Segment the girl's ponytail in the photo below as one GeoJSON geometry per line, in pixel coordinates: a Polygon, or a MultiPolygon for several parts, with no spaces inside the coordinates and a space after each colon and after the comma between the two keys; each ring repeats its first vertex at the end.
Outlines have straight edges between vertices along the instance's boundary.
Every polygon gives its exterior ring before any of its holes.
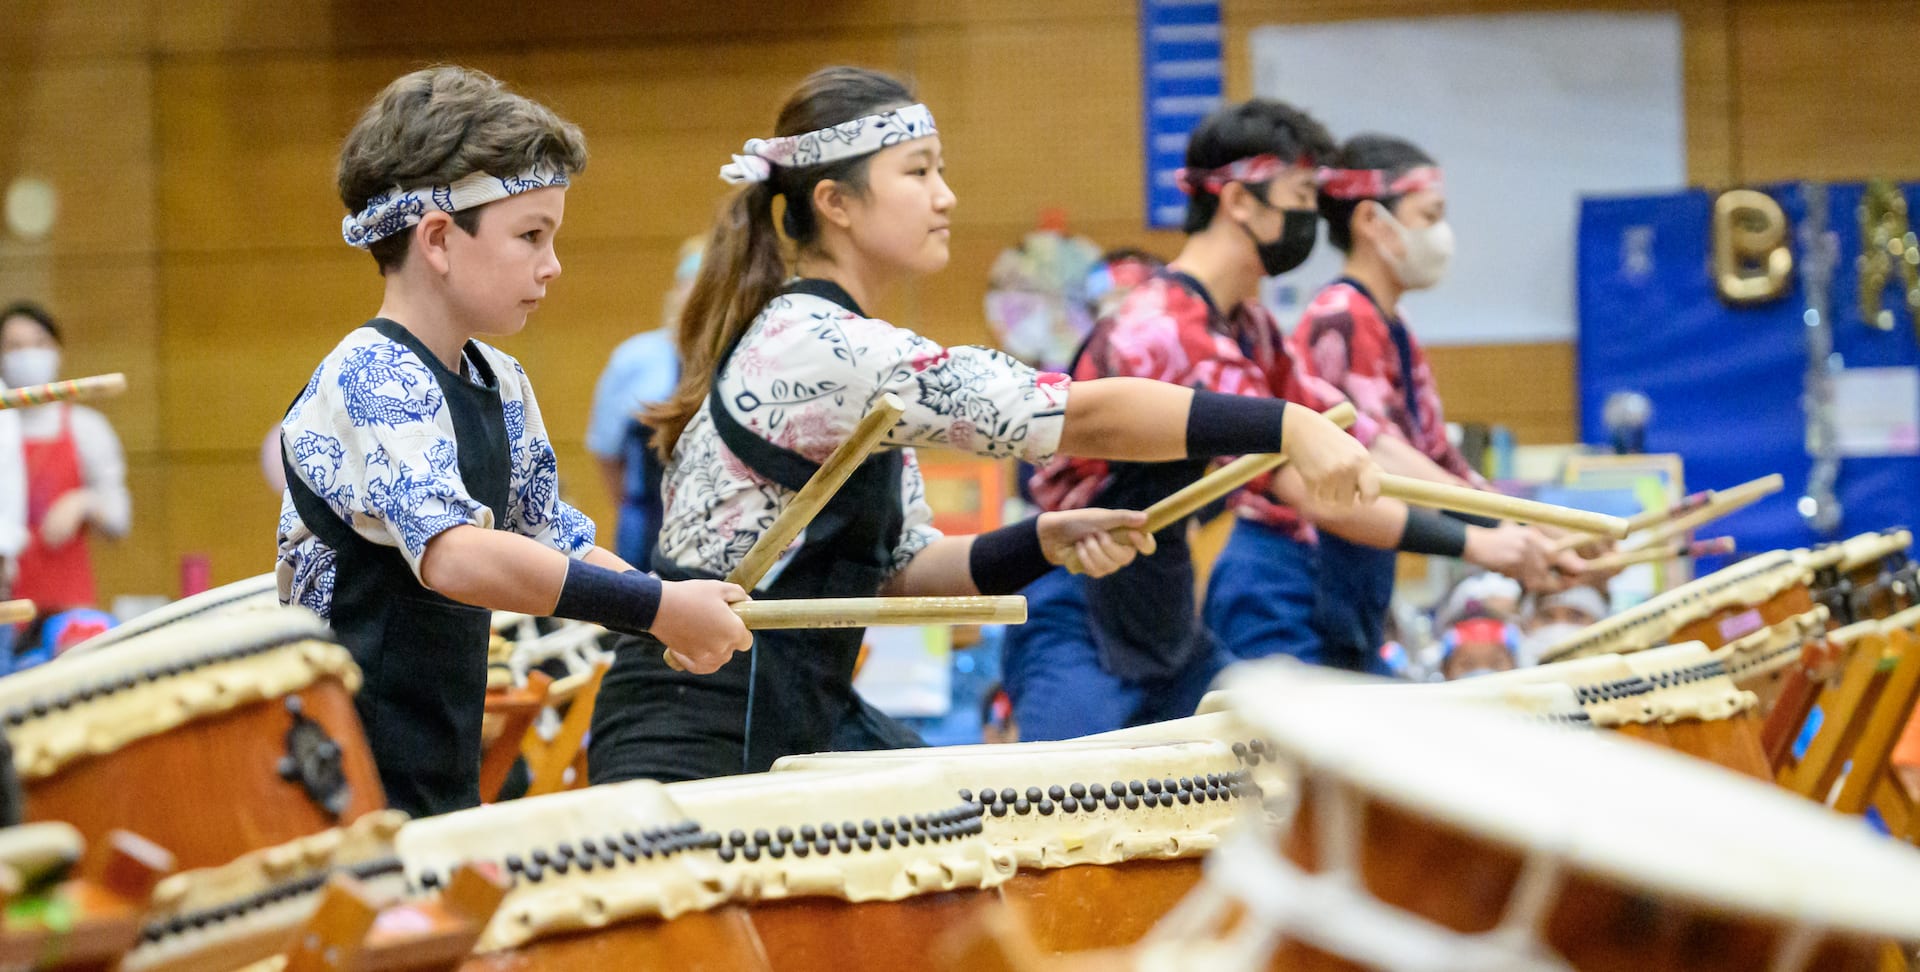
{"type": "Polygon", "coordinates": [[[669,458],[682,432],[707,397],[721,356],[779,291],[785,277],[785,263],[772,214],[773,182],[748,184],[732,198],[717,219],[693,287],[683,307],[677,338],[682,374],[673,396],[647,409],[643,421],[654,430],[653,444],[663,459],[669,458]]]}
{"type": "MultiPolygon", "coordinates": [[[[654,432],[654,448],[668,461],[681,435],[708,395],[722,356],[778,293],[787,275],[781,235],[773,219],[773,197],[785,196],[784,226],[794,245],[803,252],[814,246],[819,232],[810,201],[817,184],[831,179],[853,194],[865,193],[869,154],[817,166],[774,169],[769,180],[747,185],[730,200],[717,219],[698,276],[683,308],[678,333],[682,377],[672,397],[648,409],[642,419],[654,432]]],[[[914,103],[907,85],[884,73],[853,67],[831,67],[814,72],[791,93],[777,120],[775,135],[793,136],[838,125],[869,114],[914,103]]]]}

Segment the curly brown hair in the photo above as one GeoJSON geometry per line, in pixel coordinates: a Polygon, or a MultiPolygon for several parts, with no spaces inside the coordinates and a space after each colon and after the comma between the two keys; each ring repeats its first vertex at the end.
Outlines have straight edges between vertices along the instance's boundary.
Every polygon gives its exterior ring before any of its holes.
{"type": "MultiPolygon", "coordinates": [[[[481,71],[443,64],[415,71],[394,80],[365,110],[345,140],[337,167],[337,189],[349,213],[359,212],[373,195],[390,189],[449,184],[476,171],[508,177],[540,164],[576,174],[586,167],[587,149],[581,130],[541,104],[508,90],[502,82],[481,71]]],[[[411,235],[403,233],[376,242],[369,248],[383,275],[403,265],[411,235]]],[[[454,214],[455,223],[468,233],[475,232],[482,207],[454,214]]]]}

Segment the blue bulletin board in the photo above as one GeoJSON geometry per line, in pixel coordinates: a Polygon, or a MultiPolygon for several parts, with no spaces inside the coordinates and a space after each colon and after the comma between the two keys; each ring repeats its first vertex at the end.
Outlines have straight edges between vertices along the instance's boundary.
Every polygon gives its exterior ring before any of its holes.
{"type": "MultiPolygon", "coordinates": [[[[1638,389],[1655,405],[1645,449],[1683,455],[1689,489],[1723,487],[1778,471],[1785,477],[1785,491],[1722,521],[1744,552],[1805,545],[1892,526],[1920,524],[1920,456],[1846,458],[1841,462],[1836,492],[1845,512],[1833,536],[1818,534],[1799,516],[1794,503],[1805,491],[1811,460],[1805,448],[1806,417],[1801,398],[1808,363],[1800,241],[1789,232],[1796,262],[1791,285],[1782,299],[1749,307],[1733,307],[1719,298],[1710,267],[1713,195],[1702,190],[1665,195],[1583,201],[1578,245],[1579,381],[1583,440],[1598,445],[1608,441],[1601,410],[1610,393],[1638,389]]],[[[1920,344],[1896,274],[1885,291],[1885,306],[1894,313],[1892,330],[1870,328],[1861,318],[1856,257],[1862,252],[1861,184],[1828,185],[1829,228],[1837,232],[1839,248],[1829,299],[1834,349],[1848,368],[1920,368],[1920,344]]],[[[1796,231],[1807,210],[1801,184],[1767,187],[1796,231]]],[[[1902,186],[1912,212],[1920,193],[1902,186]]]]}
{"type": "Polygon", "coordinates": [[[1175,172],[1183,166],[1189,133],[1209,114],[1224,103],[1221,12],[1218,0],[1140,0],[1139,12],[1146,185],[1144,205],[1149,229],[1179,229],[1184,223],[1187,199],[1175,183],[1175,172]]]}

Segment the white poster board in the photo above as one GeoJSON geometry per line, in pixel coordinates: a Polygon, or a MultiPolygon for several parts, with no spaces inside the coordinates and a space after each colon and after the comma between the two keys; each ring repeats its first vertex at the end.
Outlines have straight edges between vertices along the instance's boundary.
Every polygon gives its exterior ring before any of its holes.
{"type": "MultiPolygon", "coordinates": [[[[1428,344],[1568,341],[1575,334],[1575,265],[1578,200],[1588,195],[1671,191],[1685,184],[1681,25],[1674,13],[1571,13],[1374,20],[1256,28],[1251,35],[1255,94],[1293,102],[1326,123],[1338,139],[1371,131],[1407,138],[1440,160],[1447,181],[1449,211],[1459,248],[1448,279],[1431,291],[1411,295],[1403,306],[1416,333],[1428,344]]],[[[1312,259],[1267,292],[1283,324],[1290,330],[1315,289],[1339,274],[1340,256],[1324,239],[1312,259]]]]}

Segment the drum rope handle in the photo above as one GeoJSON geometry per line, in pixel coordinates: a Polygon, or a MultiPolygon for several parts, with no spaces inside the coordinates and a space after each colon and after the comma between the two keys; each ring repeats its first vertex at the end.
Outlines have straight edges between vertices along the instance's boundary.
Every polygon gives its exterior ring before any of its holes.
{"type": "Polygon", "coordinates": [[[1769,972],[1803,972],[1813,960],[1815,950],[1824,936],[1824,929],[1804,922],[1795,924],[1781,938],[1769,967],[1769,972]]]}
{"type": "MultiPolygon", "coordinates": [[[[1235,957],[1241,945],[1265,939],[1268,954],[1253,956],[1237,969],[1261,969],[1280,938],[1290,938],[1339,957],[1398,972],[1573,972],[1572,966],[1549,952],[1537,938],[1523,934],[1517,942],[1502,926],[1489,933],[1461,934],[1372,898],[1355,872],[1330,866],[1310,875],[1276,852],[1261,828],[1237,828],[1205,862],[1206,880],[1252,915],[1232,934],[1252,938],[1232,944],[1235,957]]],[[[1316,832],[1323,813],[1352,835],[1362,826],[1354,806],[1316,813],[1316,832]]],[[[1171,952],[1174,942],[1155,941],[1156,950],[1171,952]]]]}
{"type": "Polygon", "coordinates": [[[1318,837],[1321,871],[1330,874],[1341,874],[1358,885],[1362,883],[1360,877],[1363,821],[1358,807],[1354,806],[1352,792],[1337,778],[1325,772],[1309,775],[1307,786],[1313,790],[1316,801],[1315,830],[1318,837]]]}
{"type": "Polygon", "coordinates": [[[515,685],[524,685],[529,671],[547,661],[558,659],[565,664],[569,672],[583,671],[599,660],[611,660],[613,654],[600,649],[597,638],[607,629],[586,622],[568,621],[553,631],[515,640],[508,664],[515,685]]]}
{"type": "Polygon", "coordinates": [[[1562,886],[1563,863],[1553,855],[1537,850],[1528,854],[1500,922],[1488,936],[1501,939],[1516,950],[1534,953],[1543,948],[1543,935],[1562,886]]]}

